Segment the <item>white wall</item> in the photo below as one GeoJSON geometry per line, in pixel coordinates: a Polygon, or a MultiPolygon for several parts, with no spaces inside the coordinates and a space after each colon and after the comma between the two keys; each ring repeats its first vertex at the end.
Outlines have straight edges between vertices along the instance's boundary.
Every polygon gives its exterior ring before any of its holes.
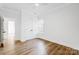
{"type": "Polygon", "coordinates": [[[33,30],[33,17],[31,13],[30,15],[30,11],[26,9],[21,9],[21,14],[22,12],[21,16],[22,14],[21,19],[21,40],[25,40],[32,39],[34,37],[33,30]]]}
{"type": "Polygon", "coordinates": [[[43,25],[42,27],[43,23],[43,20],[42,19],[38,19],[36,15],[37,14],[34,14],[32,10],[22,9],[21,10],[22,15],[21,20],[21,40],[23,41],[31,39],[36,38],[36,36],[39,32],[41,34],[43,31],[43,25]]]}
{"type": "Polygon", "coordinates": [[[63,7],[53,11],[44,18],[45,22],[44,34],[39,35],[36,37],[40,37],[48,40],[54,42],[67,46],[77,49],[79,49],[79,4],[72,4],[66,7],[63,7]]]}

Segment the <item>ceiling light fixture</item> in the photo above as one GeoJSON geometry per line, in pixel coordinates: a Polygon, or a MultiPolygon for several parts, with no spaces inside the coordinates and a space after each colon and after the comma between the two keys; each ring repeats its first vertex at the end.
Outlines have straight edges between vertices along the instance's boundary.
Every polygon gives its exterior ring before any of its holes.
{"type": "Polygon", "coordinates": [[[39,3],[35,3],[35,6],[38,7],[39,5],[39,3]]]}

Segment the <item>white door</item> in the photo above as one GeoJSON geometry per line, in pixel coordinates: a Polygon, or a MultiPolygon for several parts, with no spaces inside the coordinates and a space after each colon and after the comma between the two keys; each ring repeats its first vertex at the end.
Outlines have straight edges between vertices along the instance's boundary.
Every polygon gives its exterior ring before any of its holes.
{"type": "Polygon", "coordinates": [[[8,39],[8,19],[4,17],[3,27],[4,29],[3,38],[4,40],[8,39]]]}

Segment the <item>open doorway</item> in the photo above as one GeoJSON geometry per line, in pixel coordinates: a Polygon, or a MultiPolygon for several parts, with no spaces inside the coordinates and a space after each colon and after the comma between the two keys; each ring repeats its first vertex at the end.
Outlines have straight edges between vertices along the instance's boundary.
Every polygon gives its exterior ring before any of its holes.
{"type": "Polygon", "coordinates": [[[15,22],[13,21],[8,21],[8,36],[9,38],[12,37],[10,38],[15,39],[15,22]]]}
{"type": "Polygon", "coordinates": [[[15,19],[6,17],[4,17],[4,24],[3,22],[4,27],[4,31],[3,35],[4,33],[3,37],[6,47],[12,48],[13,47],[14,47],[15,42],[14,44],[15,40],[15,19]]]}

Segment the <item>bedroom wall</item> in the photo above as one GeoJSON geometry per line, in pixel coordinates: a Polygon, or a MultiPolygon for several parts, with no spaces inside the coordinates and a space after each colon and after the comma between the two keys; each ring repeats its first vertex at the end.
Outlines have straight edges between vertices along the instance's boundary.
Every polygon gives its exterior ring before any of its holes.
{"type": "Polygon", "coordinates": [[[43,23],[43,19],[38,19],[36,14],[34,12],[35,9],[31,8],[34,10],[28,9],[21,9],[22,16],[21,14],[22,18],[21,16],[21,39],[22,41],[25,40],[23,41],[31,39],[36,38],[36,36],[39,32],[40,34],[43,33],[43,25],[42,27],[43,23]]]}
{"type": "Polygon", "coordinates": [[[29,13],[30,11],[26,9],[21,9],[21,14],[22,12],[21,17],[21,40],[23,41],[24,39],[24,41],[32,38],[33,33],[32,29],[33,31],[33,25],[32,27],[33,23],[32,15],[29,13]]]}
{"type": "Polygon", "coordinates": [[[21,17],[21,40],[23,41],[35,38],[36,36],[35,32],[37,31],[34,31],[34,28],[33,23],[36,18],[35,18],[31,9],[30,10],[28,9],[21,9],[21,14],[22,12],[21,17]]]}
{"type": "Polygon", "coordinates": [[[44,33],[39,35],[39,34],[36,36],[50,41],[57,43],[70,47],[77,49],[79,49],[79,45],[78,47],[79,43],[79,4],[73,4],[69,5],[70,6],[60,8],[53,11],[44,18],[45,23],[44,28],[44,33]]]}

